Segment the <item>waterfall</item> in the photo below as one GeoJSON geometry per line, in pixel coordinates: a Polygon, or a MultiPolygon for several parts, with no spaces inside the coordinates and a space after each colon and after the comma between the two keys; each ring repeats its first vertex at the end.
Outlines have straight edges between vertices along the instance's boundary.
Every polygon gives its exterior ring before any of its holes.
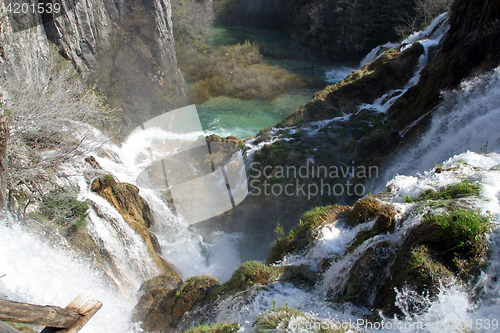
{"type": "Polygon", "coordinates": [[[408,49],[416,42],[420,43],[424,48],[424,52],[420,57],[415,71],[413,76],[402,89],[391,90],[375,100],[372,104],[363,104],[358,107],[359,110],[366,109],[373,110],[384,113],[387,112],[397,99],[418,83],[420,78],[420,73],[427,64],[429,60],[429,51],[430,49],[438,46],[440,41],[448,30],[449,27],[446,23],[446,12],[435,19],[428,28],[423,31],[413,35],[401,43],[402,47],[401,52],[408,49]],[[422,38],[429,37],[426,39],[422,38]]]}
{"type": "MultiPolygon", "coordinates": [[[[370,51],[359,63],[358,67],[354,68],[343,66],[336,66],[329,70],[325,74],[325,81],[330,84],[341,81],[347,77],[353,71],[361,69],[363,66],[372,62],[384,54],[388,50],[400,47],[402,51],[406,50],[416,42],[420,42],[426,49],[426,53],[428,47],[437,45],[448,29],[446,22],[448,16],[448,12],[445,12],[434,19],[424,30],[415,32],[400,43],[395,43],[389,42],[385,44],[377,46],[370,51]],[[436,42],[435,43],[429,44],[427,40],[436,42]]],[[[381,98],[379,102],[386,100],[392,94],[388,94],[381,98]]],[[[419,64],[419,72],[424,67],[419,64]]],[[[405,87],[405,91],[411,86],[405,87]]],[[[390,106],[389,106],[382,112],[385,112],[390,106]]],[[[418,80],[411,85],[417,84],[418,80]]],[[[395,98],[402,96],[402,93],[395,98]]],[[[394,91],[391,96],[394,97],[394,91]]]]}
{"type": "MultiPolygon", "coordinates": [[[[228,234],[220,231],[216,231],[209,235],[203,235],[194,226],[190,226],[180,218],[174,215],[161,195],[153,190],[139,187],[140,195],[144,197],[152,209],[156,223],[151,230],[157,237],[160,243],[163,257],[175,267],[182,279],[198,275],[211,275],[223,282],[229,280],[233,272],[242,262],[239,253],[240,242],[245,239],[245,235],[238,233],[228,234]]],[[[202,132],[187,133],[183,135],[173,134],[154,128],[149,128],[143,131],[137,131],[130,135],[120,148],[114,145],[108,145],[107,149],[114,158],[96,156],[96,159],[105,171],[113,174],[118,181],[130,183],[135,185],[137,177],[150,162],[150,155],[147,148],[154,146],[155,142],[173,138],[190,139],[197,138],[202,132]]],[[[152,151],[156,158],[161,158],[162,151],[152,151]]]]}
{"type": "Polygon", "coordinates": [[[385,171],[376,187],[376,191],[383,190],[386,182],[397,174],[410,174],[421,173],[448,158],[452,156],[469,150],[478,152],[485,151],[500,152],[500,132],[497,125],[500,121],[500,67],[492,71],[463,81],[459,88],[453,91],[443,92],[444,100],[433,115],[430,127],[422,136],[417,143],[407,150],[391,158],[385,167],[385,171]]]}
{"type": "Polygon", "coordinates": [[[82,333],[107,332],[124,332],[128,333],[139,332],[129,323],[136,301],[135,297],[126,297],[114,287],[108,276],[93,268],[90,263],[81,259],[74,252],[55,246],[43,241],[40,236],[13,222],[4,221],[0,221],[0,276],[4,275],[0,280],[0,298],[43,305],[55,305],[65,308],[79,293],[102,302],[103,306],[81,331],[82,333]]]}

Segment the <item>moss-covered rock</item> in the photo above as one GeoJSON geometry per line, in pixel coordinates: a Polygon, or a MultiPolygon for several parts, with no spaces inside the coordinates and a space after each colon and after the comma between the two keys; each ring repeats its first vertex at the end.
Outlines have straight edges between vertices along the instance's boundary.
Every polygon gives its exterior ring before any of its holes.
{"type": "Polygon", "coordinates": [[[284,268],[265,265],[255,261],[247,261],[240,266],[233,274],[230,280],[222,285],[222,290],[218,293],[234,293],[238,291],[245,290],[256,284],[264,285],[274,281],[283,273],[284,268]]]}
{"type": "Polygon", "coordinates": [[[449,212],[445,212],[439,215],[431,215],[426,217],[423,222],[410,230],[401,248],[397,251],[394,263],[390,268],[392,279],[382,287],[374,303],[379,308],[392,312],[396,311],[394,304],[395,294],[394,288],[401,289],[406,286],[420,293],[425,292],[432,296],[438,292],[439,282],[445,282],[454,276],[466,281],[470,278],[471,274],[480,264],[486,260],[488,246],[486,233],[490,231],[491,225],[488,219],[469,209],[455,207],[449,212]]]}
{"type": "Polygon", "coordinates": [[[278,239],[272,249],[267,259],[267,263],[274,263],[282,259],[287,253],[298,252],[305,250],[313,240],[317,229],[328,223],[334,223],[337,219],[338,215],[349,209],[351,207],[336,205],[328,205],[330,206],[317,207],[312,210],[305,213],[300,220],[299,224],[295,228],[291,230],[289,235],[282,239],[278,239]]]}
{"type": "Polygon", "coordinates": [[[149,228],[155,223],[153,215],[148,204],[139,194],[139,190],[135,185],[124,183],[118,183],[110,173],[94,180],[91,186],[92,191],[97,193],[111,203],[120,213],[126,220],[133,220],[147,228],[149,228]]]}
{"type": "Polygon", "coordinates": [[[89,156],[85,158],[85,162],[86,162],[94,168],[97,169],[102,169],[100,165],[97,161],[94,156],[89,156]]]}
{"type": "Polygon", "coordinates": [[[342,290],[337,293],[336,301],[348,301],[360,306],[371,307],[379,290],[386,282],[384,278],[386,270],[394,255],[394,250],[390,243],[380,243],[373,247],[370,247],[362,253],[348,273],[349,274],[348,281],[342,290]]]}
{"type": "Polygon", "coordinates": [[[151,308],[154,303],[174,292],[182,283],[181,279],[175,274],[165,273],[143,283],[140,288],[139,292],[143,292],[143,293],[133,311],[133,321],[142,321],[147,318],[151,308]]]}
{"type": "Polygon", "coordinates": [[[347,212],[351,225],[355,225],[366,222],[371,219],[375,218],[380,211],[382,207],[379,201],[369,196],[368,196],[360,200],[355,203],[352,209],[347,212]]]}
{"type": "Polygon", "coordinates": [[[176,277],[164,275],[147,282],[143,286],[146,291],[134,310],[135,314],[134,321],[142,321],[144,330],[148,331],[163,332],[173,332],[176,328],[185,313],[202,304],[207,300],[209,295],[221,285],[216,279],[209,276],[200,276],[188,278],[184,284],[178,286],[176,277]]]}
{"type": "Polygon", "coordinates": [[[423,52],[423,46],[417,43],[405,52],[400,52],[396,50],[390,50],[370,64],[365,65],[362,69],[355,71],[342,81],[326,87],[321,91],[316,93],[314,97],[309,103],[298,109],[285,118],[279,125],[284,126],[296,125],[305,121],[330,119],[341,115],[346,111],[353,107],[364,103],[371,104],[379,97],[391,90],[403,88],[410,78],[412,77],[420,56],[423,52]]]}
{"type": "MultiPolygon", "coordinates": [[[[379,211],[374,213],[373,218],[378,214],[377,218],[373,227],[369,229],[363,230],[360,231],[346,252],[352,252],[356,247],[360,245],[365,241],[375,236],[380,234],[389,232],[391,233],[395,231],[397,219],[396,218],[397,213],[395,209],[392,205],[388,204],[381,207],[379,211]]],[[[363,199],[357,202],[365,200],[363,199]]]]}

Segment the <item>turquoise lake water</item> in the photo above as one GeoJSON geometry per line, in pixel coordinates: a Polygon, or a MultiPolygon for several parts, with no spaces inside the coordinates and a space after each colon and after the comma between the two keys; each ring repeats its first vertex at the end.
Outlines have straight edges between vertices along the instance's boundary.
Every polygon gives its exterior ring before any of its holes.
{"type": "MultiPolygon", "coordinates": [[[[292,90],[270,101],[261,99],[245,99],[222,96],[212,98],[205,102],[196,105],[204,131],[208,134],[216,134],[224,137],[232,135],[242,138],[252,137],[265,128],[275,125],[296,109],[308,102],[319,88],[312,89],[304,88],[292,90]]],[[[209,49],[224,45],[231,45],[242,43],[246,40],[263,42],[273,44],[290,51],[290,56],[279,58],[265,57],[266,63],[283,67],[291,72],[304,77],[311,77],[311,73],[317,79],[325,81],[324,85],[343,79],[348,73],[344,74],[346,68],[339,64],[329,63],[325,60],[309,59],[297,56],[290,47],[290,38],[281,32],[254,27],[214,26],[207,43],[209,49]],[[333,76],[326,73],[331,72],[336,73],[337,67],[340,75],[333,76]]]]}

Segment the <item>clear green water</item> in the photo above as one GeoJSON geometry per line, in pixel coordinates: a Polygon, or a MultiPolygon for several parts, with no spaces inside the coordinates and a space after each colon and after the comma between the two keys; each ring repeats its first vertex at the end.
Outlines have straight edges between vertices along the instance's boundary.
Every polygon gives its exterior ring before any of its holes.
{"type": "MultiPolygon", "coordinates": [[[[225,96],[212,98],[203,103],[197,104],[197,109],[200,116],[202,127],[206,133],[219,135],[224,137],[232,135],[242,138],[254,136],[263,129],[275,125],[296,109],[309,101],[318,89],[297,89],[279,96],[272,101],[268,101],[260,99],[242,99],[225,96]]],[[[325,73],[338,65],[323,61],[306,59],[298,57],[294,49],[290,47],[290,39],[287,35],[277,31],[254,27],[214,26],[207,42],[209,50],[224,45],[231,45],[242,43],[246,40],[264,42],[277,45],[281,48],[289,51],[290,56],[279,58],[265,58],[266,63],[283,67],[289,71],[305,77],[310,77],[312,73],[316,79],[326,80],[325,73]]]]}
{"type": "Polygon", "coordinates": [[[260,99],[242,99],[225,96],[214,97],[201,104],[197,104],[197,108],[204,131],[209,134],[217,134],[223,137],[233,135],[242,138],[247,138],[255,135],[263,129],[276,124],[282,120],[293,111],[310,100],[314,94],[314,90],[308,89],[302,89],[292,93],[284,94],[272,101],[268,101],[260,99]]]}

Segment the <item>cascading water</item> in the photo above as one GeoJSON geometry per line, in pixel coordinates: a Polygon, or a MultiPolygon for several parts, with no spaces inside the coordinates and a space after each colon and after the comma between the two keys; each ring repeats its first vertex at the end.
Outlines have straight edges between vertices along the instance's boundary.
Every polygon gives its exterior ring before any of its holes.
{"type": "Polygon", "coordinates": [[[10,223],[4,220],[0,224],[0,271],[3,276],[0,280],[0,298],[43,305],[53,305],[64,307],[79,294],[99,300],[103,303],[103,306],[86,326],[80,331],[89,333],[98,332],[139,332],[130,323],[131,314],[136,302],[135,297],[129,298],[117,291],[108,277],[93,268],[90,263],[79,258],[75,253],[63,248],[58,248],[40,239],[40,235],[34,234],[14,222],[10,223]]]}
{"type": "MultiPolygon", "coordinates": [[[[57,172],[56,182],[61,186],[76,186],[80,189],[79,200],[87,200],[91,205],[87,226],[87,230],[93,241],[105,255],[109,262],[100,263],[101,272],[90,259],[82,259],[67,246],[60,248],[44,240],[45,236],[21,227],[19,221],[1,222],[0,227],[0,277],[0,293],[3,298],[44,305],[55,305],[63,307],[79,294],[100,300],[104,306],[81,332],[139,332],[138,326],[130,324],[133,308],[137,302],[137,291],[143,282],[160,273],[141,238],[124,220],[117,210],[105,199],[90,191],[88,181],[96,177],[95,172],[82,160],[65,163],[57,172]]],[[[164,257],[175,266],[183,279],[191,276],[209,274],[223,281],[228,280],[233,272],[241,263],[236,244],[245,236],[238,234],[213,233],[210,241],[203,239],[202,235],[172,214],[166,203],[153,190],[141,189],[141,194],[151,206],[157,223],[152,230],[158,235],[164,257]]],[[[103,169],[101,173],[112,173],[118,181],[133,183],[142,169],[141,157],[150,158],[145,147],[151,146],[148,141],[161,140],[165,133],[152,130],[137,133],[142,141],[136,136],[125,142],[121,148],[107,142],[100,150],[103,157],[95,156],[103,169]]],[[[201,133],[191,133],[191,137],[196,137],[201,133]]],[[[94,135],[101,135],[96,130],[94,135]]]]}
{"type": "Polygon", "coordinates": [[[444,101],[434,113],[430,127],[414,146],[394,157],[388,162],[380,181],[376,188],[377,192],[384,188],[385,182],[397,174],[412,174],[425,171],[444,159],[469,150],[478,152],[483,151],[500,152],[500,133],[497,126],[500,120],[500,67],[489,73],[483,74],[463,82],[458,90],[450,92],[444,92],[444,101]]]}
{"type": "Polygon", "coordinates": [[[430,48],[436,47],[444,35],[447,31],[449,27],[446,23],[447,14],[445,13],[436,18],[426,30],[413,34],[400,44],[404,45],[401,50],[403,51],[407,49],[417,42],[423,46],[424,52],[419,59],[416,70],[413,76],[402,89],[392,90],[378,98],[371,104],[363,104],[358,107],[360,110],[365,109],[375,110],[384,113],[393,105],[395,101],[405,93],[409,89],[417,84],[420,78],[420,73],[427,64],[429,60],[429,52],[430,48]],[[428,37],[427,40],[423,38],[428,37]]]}
{"type": "MultiPolygon", "coordinates": [[[[151,230],[157,236],[161,246],[163,255],[177,270],[182,279],[197,275],[209,274],[217,278],[221,281],[228,281],[233,271],[242,263],[238,249],[238,244],[245,236],[238,233],[227,234],[223,232],[215,232],[206,239],[198,231],[195,227],[189,225],[180,218],[174,215],[166,203],[156,191],[140,187],[140,193],[149,204],[155,216],[156,223],[151,230]]],[[[112,173],[119,181],[135,184],[137,176],[142,172],[143,168],[149,164],[151,156],[148,147],[154,147],[154,143],[167,139],[195,139],[204,133],[199,132],[182,135],[169,133],[153,128],[135,132],[123,143],[121,148],[114,146],[109,148],[118,158],[117,160],[103,157],[95,157],[100,165],[108,172],[112,173]]],[[[157,158],[164,157],[161,151],[150,151],[157,158]]]]}
{"type": "MultiPolygon", "coordinates": [[[[361,69],[363,66],[372,62],[384,54],[389,49],[393,49],[402,46],[402,50],[409,48],[414,42],[421,42],[427,52],[429,47],[437,45],[446,32],[448,28],[446,24],[444,24],[448,16],[448,12],[445,12],[437,17],[430,23],[428,27],[421,31],[416,32],[408,37],[399,44],[390,42],[373,48],[360,62],[358,67],[354,68],[343,66],[336,67],[330,70],[325,73],[326,82],[331,83],[339,82],[346,78],[352,71],[361,69]],[[429,41],[424,41],[427,37],[429,41]]],[[[376,101],[374,104],[380,107],[382,102],[387,100],[388,96],[394,97],[395,95],[394,91],[390,94],[386,94],[381,99],[376,101]]],[[[427,61],[427,53],[425,59],[421,59],[418,72],[426,65],[422,61],[427,61]]],[[[396,97],[400,97],[410,86],[403,88],[405,90],[396,97]]],[[[418,81],[418,75],[416,81],[412,85],[416,84],[418,81]]],[[[388,109],[389,105],[383,112],[388,109]]]]}
{"type": "MultiPolygon", "coordinates": [[[[468,287],[452,279],[440,287],[437,296],[433,298],[425,294],[419,294],[410,289],[398,290],[395,305],[403,312],[403,317],[387,317],[382,315],[378,322],[367,320],[362,316],[371,313],[366,309],[358,308],[347,303],[340,304],[326,300],[337,290],[341,290],[347,282],[348,273],[353,265],[366,250],[382,243],[389,243],[396,248],[400,247],[410,229],[421,223],[425,211],[419,212],[414,204],[405,202],[405,196],[418,197],[423,191],[438,188],[461,181],[464,177],[481,184],[481,197],[466,199],[484,214],[491,214],[496,229],[500,220],[500,206],[498,190],[500,186],[499,176],[500,154],[481,155],[470,152],[456,156],[444,162],[443,168],[452,170],[438,174],[429,172],[420,177],[398,176],[390,182],[393,189],[392,196],[389,202],[400,211],[400,216],[409,215],[395,233],[383,234],[373,237],[359,246],[351,254],[345,250],[360,230],[370,228],[376,220],[369,221],[354,228],[346,227],[342,220],[323,226],[310,248],[305,252],[286,256],[279,265],[291,265],[295,266],[308,265],[317,269],[325,258],[335,259],[329,269],[319,278],[315,289],[308,291],[284,282],[274,282],[264,286],[256,286],[220,301],[211,310],[215,312],[207,315],[207,309],[203,308],[192,317],[191,326],[209,315],[212,322],[238,322],[246,330],[251,330],[256,316],[276,306],[288,305],[318,318],[353,324],[356,328],[370,332],[460,332],[464,331],[485,332],[496,332],[499,327],[499,308],[500,286],[498,276],[498,252],[500,241],[498,228],[491,235],[491,247],[489,265],[468,287]]],[[[300,331],[291,321],[287,327],[281,327],[291,332],[300,331]]],[[[311,328],[307,332],[319,332],[311,328]]],[[[321,321],[326,325],[327,321],[321,321]]]]}
{"type": "MultiPolygon", "coordinates": [[[[137,332],[141,330],[129,324],[133,307],[136,303],[136,292],[140,284],[158,272],[139,237],[107,201],[91,192],[83,175],[86,166],[80,162],[66,165],[62,170],[69,182],[80,187],[80,199],[90,200],[94,209],[89,214],[88,234],[110,255],[114,268],[103,273],[92,268],[92,264],[68,249],[57,247],[41,240],[41,236],[32,232],[12,221],[1,221],[0,226],[0,277],[0,297],[39,304],[67,305],[76,295],[83,293],[104,303],[103,307],[81,332],[137,332]]],[[[345,255],[346,248],[360,230],[372,226],[373,220],[352,229],[341,225],[327,225],[321,230],[311,249],[305,254],[286,257],[281,264],[318,266],[324,257],[337,260],[321,278],[315,290],[306,291],[287,283],[275,282],[261,288],[257,286],[219,302],[214,318],[218,321],[239,322],[246,330],[250,330],[255,316],[272,307],[274,303],[291,306],[324,318],[355,322],[369,311],[348,305],[334,306],[324,297],[328,292],[345,284],[345,273],[364,250],[381,242],[400,243],[406,231],[419,220],[417,216],[405,221],[405,225],[392,235],[380,235],[363,244],[351,254],[345,255]]],[[[500,136],[495,128],[500,116],[500,69],[463,83],[461,91],[446,93],[447,99],[434,118],[431,128],[418,145],[396,161],[386,175],[387,180],[397,172],[410,174],[428,169],[435,163],[467,149],[478,150],[488,142],[488,150],[500,151],[500,136]],[[423,154],[423,158],[414,158],[423,154]]],[[[140,192],[152,208],[157,222],[152,229],[159,239],[164,257],[176,267],[183,279],[190,276],[208,274],[225,282],[242,262],[237,248],[246,235],[215,232],[207,238],[172,213],[163,199],[153,190],[140,188],[140,192]]],[[[406,312],[406,319],[384,318],[388,323],[432,322],[436,320],[467,326],[468,320],[499,318],[498,303],[500,288],[497,273],[500,269],[500,233],[497,229],[491,236],[491,254],[489,266],[469,288],[454,283],[442,287],[437,299],[430,299],[407,290],[399,290],[397,302],[404,314],[409,303],[421,302],[423,310],[418,313],[406,312]],[[477,295],[475,299],[469,298],[469,293],[477,295]]],[[[150,154],[145,148],[171,134],[153,129],[148,129],[134,134],[120,147],[108,143],[104,148],[106,153],[96,158],[105,171],[111,173],[120,181],[134,184],[137,176],[149,162],[150,154]]],[[[414,196],[426,188],[448,184],[452,180],[428,175],[420,179],[415,177],[397,178],[393,181],[402,190],[393,204],[405,212],[409,206],[403,203],[403,195],[414,196]]],[[[483,185],[483,197],[488,200],[481,203],[481,209],[491,211],[497,223],[500,217],[498,172],[481,171],[480,177],[483,185]]],[[[463,159],[470,165],[469,176],[475,175],[474,167],[490,168],[500,163],[500,158],[469,153],[451,159],[444,164],[450,166],[463,159]]],[[[254,146],[249,142],[250,154],[264,144],[278,140],[287,140],[295,129],[272,129],[270,140],[254,146]]],[[[302,124],[306,134],[313,135],[332,119],[312,124],[302,124]]],[[[437,37],[421,42],[427,50],[430,44],[436,45],[445,28],[434,33],[437,37]]],[[[406,330],[390,329],[386,332],[437,332],[430,329],[425,330],[411,329],[406,330]]],[[[418,80],[418,70],[410,84],[418,80]]],[[[458,331],[454,327],[438,331],[458,331]]],[[[202,133],[190,133],[195,138],[202,133]]],[[[386,107],[387,98],[380,105],[386,107]]]]}

